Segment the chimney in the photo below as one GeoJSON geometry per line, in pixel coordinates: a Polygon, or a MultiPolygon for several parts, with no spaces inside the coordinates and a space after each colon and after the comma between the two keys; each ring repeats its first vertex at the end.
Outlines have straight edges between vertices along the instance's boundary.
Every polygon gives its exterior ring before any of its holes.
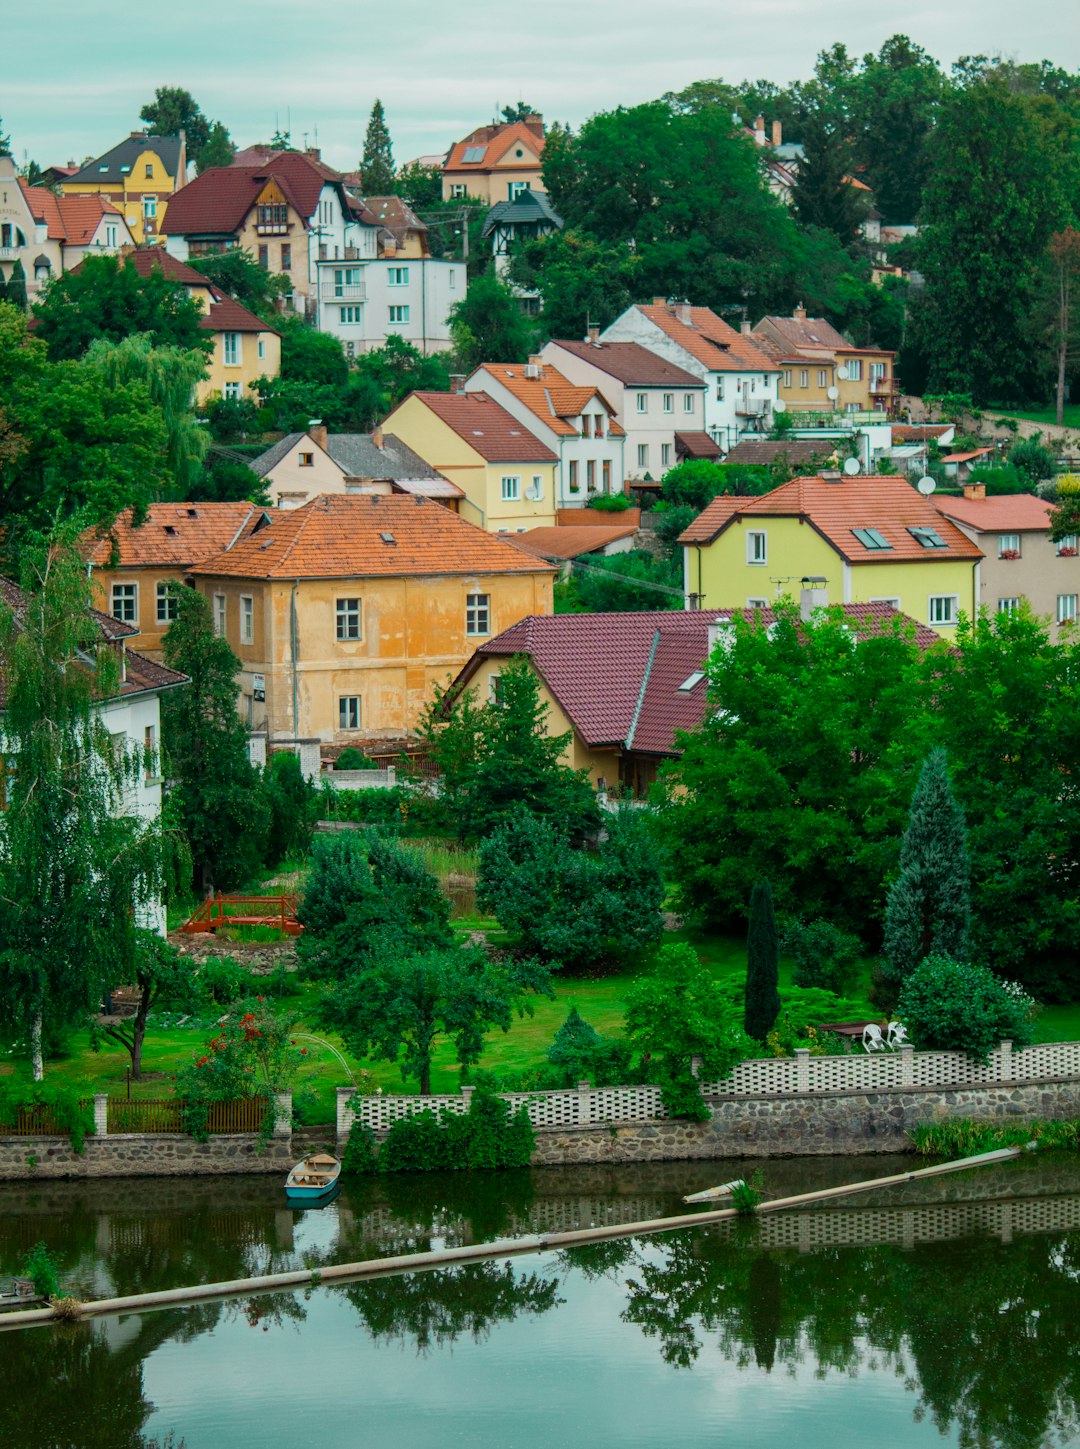
{"type": "Polygon", "coordinates": [[[382,449],[384,445],[384,437],[383,430],[381,425],[376,425],[373,429],[371,435],[371,441],[373,446],[378,449],[382,449]]]}
{"type": "Polygon", "coordinates": [[[589,324],[587,331],[587,339],[588,343],[594,346],[599,346],[600,327],[596,324],[589,324]]]}
{"type": "Polygon", "coordinates": [[[772,123],[771,134],[772,146],[777,149],[782,143],[782,122],[775,119],[772,123]]]}
{"type": "Polygon", "coordinates": [[[532,112],[527,115],[523,123],[530,131],[539,137],[544,137],[544,123],[542,113],[532,112]]]}
{"type": "Polygon", "coordinates": [[[304,155],[310,160],[318,163],[321,159],[321,152],[319,147],[310,147],[305,150],[304,155]]]}
{"type": "Polygon", "coordinates": [[[985,483],[966,483],[963,488],[963,495],[965,499],[974,501],[985,500],[986,494],[985,483]]]}
{"type": "Polygon", "coordinates": [[[818,475],[825,483],[842,483],[844,479],[843,473],[836,468],[831,470],[822,470],[818,475]]]}
{"type": "Polygon", "coordinates": [[[538,380],[542,377],[543,359],[541,355],[537,354],[530,354],[524,369],[524,376],[531,380],[538,380]]]}
{"type": "Polygon", "coordinates": [[[457,373],[450,373],[449,380],[450,392],[457,394],[464,394],[465,374],[457,373]]]}
{"type": "Polygon", "coordinates": [[[808,622],[815,610],[827,607],[828,601],[827,579],[819,577],[809,577],[801,581],[804,586],[800,591],[800,617],[804,622],[808,622]]]}
{"type": "Polygon", "coordinates": [[[321,419],[310,419],[308,426],[308,435],[316,445],[325,451],[327,446],[327,428],[321,419]]]}
{"type": "Polygon", "coordinates": [[[800,303],[793,309],[793,320],[805,321],[807,316],[804,304],[800,303]]]}
{"type": "Polygon", "coordinates": [[[748,320],[744,318],[741,323],[740,331],[743,336],[750,336],[752,333],[752,327],[748,320]]]}
{"type": "Polygon", "coordinates": [[[665,306],[667,303],[667,299],[662,296],[654,296],[652,299],[652,306],[665,306]]]}
{"type": "Polygon", "coordinates": [[[681,323],[688,326],[692,325],[692,321],[691,308],[689,302],[681,301],[674,308],[676,319],[681,323]]]}
{"type": "Polygon", "coordinates": [[[763,147],[766,143],[765,138],[765,124],[764,117],[759,114],[754,121],[754,138],[755,142],[759,147],[763,147]]]}

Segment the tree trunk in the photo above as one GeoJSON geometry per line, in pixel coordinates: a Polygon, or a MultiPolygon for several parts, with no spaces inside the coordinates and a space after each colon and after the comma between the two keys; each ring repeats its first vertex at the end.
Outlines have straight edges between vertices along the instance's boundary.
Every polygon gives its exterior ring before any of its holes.
{"type": "Polygon", "coordinates": [[[42,1018],[40,1012],[34,1018],[31,1030],[32,1077],[35,1082],[42,1081],[44,1077],[44,1072],[42,1050],[42,1018]]]}
{"type": "Polygon", "coordinates": [[[1063,426],[1066,367],[1066,339],[1063,334],[1059,344],[1058,355],[1058,368],[1056,394],[1056,422],[1059,427],[1063,426]]]}
{"type": "Polygon", "coordinates": [[[431,1067],[430,1058],[426,1058],[420,1068],[419,1075],[420,1096],[431,1096],[431,1067]]]}
{"type": "Polygon", "coordinates": [[[151,999],[151,989],[144,985],[132,1026],[132,1034],[130,1051],[132,1080],[139,1080],[141,1076],[141,1059],[151,999]]]}

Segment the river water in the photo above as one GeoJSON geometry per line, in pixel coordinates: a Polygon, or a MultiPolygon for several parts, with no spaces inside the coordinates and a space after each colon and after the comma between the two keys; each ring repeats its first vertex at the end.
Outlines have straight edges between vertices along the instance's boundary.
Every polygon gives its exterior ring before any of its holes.
{"type": "MultiPolygon", "coordinates": [[[[1024,1449],[1080,1441],[1080,1160],[1026,1160],[743,1223],[357,1284],[116,1318],[96,1323],[0,1334],[0,1445],[14,1449],[142,1449],[151,1445],[205,1449],[472,1446],[495,1449],[691,1449],[950,1444],[1024,1449]]],[[[0,1280],[30,1244],[44,1239],[62,1260],[65,1290],[82,1297],[135,1292],[594,1223],[639,1220],[682,1210],[681,1194],[743,1173],[747,1164],[717,1163],[391,1178],[349,1189],[322,1211],[288,1209],[276,1178],[0,1185],[0,1280]]],[[[764,1163],[766,1193],[777,1195],[898,1171],[896,1158],[783,1160],[764,1163]]]]}

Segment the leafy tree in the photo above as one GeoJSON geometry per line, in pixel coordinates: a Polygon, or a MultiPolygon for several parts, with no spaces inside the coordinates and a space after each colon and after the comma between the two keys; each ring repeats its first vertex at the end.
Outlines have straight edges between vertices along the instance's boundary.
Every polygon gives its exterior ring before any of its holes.
{"type": "Polygon", "coordinates": [[[477,278],[472,282],[464,298],[450,309],[450,333],[457,362],[466,371],[471,371],[482,363],[495,361],[513,363],[523,363],[529,354],[532,340],[532,326],[515,294],[492,273],[477,278]]]}
{"type": "Polygon", "coordinates": [[[1056,470],[1056,461],[1054,452],[1041,442],[1041,433],[1031,437],[1019,440],[1010,449],[1008,459],[1009,464],[1023,475],[1028,485],[1033,486],[1041,482],[1054,477],[1056,470]]]}
{"type": "Polygon", "coordinates": [[[598,557],[575,563],[572,578],[576,602],[587,612],[629,612],[680,609],[683,605],[681,560],[658,559],[646,550],[634,550],[609,557],[598,557]]]}
{"type": "Polygon", "coordinates": [[[505,123],[509,124],[526,121],[534,112],[534,107],[520,100],[515,104],[503,107],[501,113],[505,123]]]}
{"type": "MultiPolygon", "coordinates": [[[[1011,495],[1033,491],[1032,481],[1009,462],[1001,463],[981,464],[972,469],[968,480],[973,484],[982,484],[988,497],[1011,495]]],[[[930,464],[933,472],[934,465],[930,464]]]]}
{"type": "Polygon", "coordinates": [[[477,899],[482,909],[493,911],[502,927],[520,939],[523,948],[556,968],[595,972],[610,961],[636,953],[658,940],[663,928],[664,885],[657,852],[642,823],[630,810],[610,816],[606,837],[595,854],[573,849],[561,825],[522,811],[481,840],[477,899]]]}
{"type": "Polygon", "coordinates": [[[211,137],[211,127],[191,93],[182,87],[164,86],[157,88],[153,100],[142,107],[139,118],[147,123],[149,134],[157,136],[174,136],[184,131],[188,159],[198,165],[203,150],[211,137]]]}
{"type": "Polygon", "coordinates": [[[269,823],[265,857],[267,865],[275,865],[289,857],[305,853],[310,846],[319,807],[318,793],[313,783],[302,774],[298,756],[288,751],[278,751],[270,759],[263,776],[263,785],[269,808],[269,823]]]}
{"type": "Polygon", "coordinates": [[[729,491],[731,484],[731,474],[721,465],[705,460],[687,460],[674,466],[665,473],[661,480],[661,496],[666,503],[690,506],[700,513],[716,495],[729,491]]]}
{"type": "Polygon", "coordinates": [[[299,317],[281,319],[281,366],[280,375],[283,382],[298,382],[307,385],[341,386],[346,380],[349,369],[340,344],[331,334],[320,332],[299,317]]]}
{"type": "Polygon", "coordinates": [[[856,966],[862,953],[862,946],[857,936],[820,919],[807,921],[788,919],[783,928],[780,947],[782,953],[793,958],[792,981],[796,987],[827,990],[842,996],[851,989],[856,966]]]}
{"type": "Polygon", "coordinates": [[[778,988],[779,938],[768,879],[755,881],[750,901],[747,943],[747,973],[745,999],[744,1026],[747,1035],[762,1043],[775,1023],[780,1007],[778,988]]]}
{"type": "Polygon", "coordinates": [[[223,252],[190,259],[189,264],[223,292],[259,317],[277,326],[281,323],[280,311],[283,296],[291,290],[291,282],[287,276],[275,274],[260,265],[251,253],[244,248],[234,247],[223,252]]]}
{"type": "Polygon", "coordinates": [[[948,84],[935,60],[903,34],[888,38],[876,54],[864,56],[855,87],[852,108],[854,155],[874,193],[874,202],[886,224],[908,224],[917,220],[923,190],[930,174],[929,145],[941,103],[948,91],[948,84]]]}
{"type": "Polygon", "coordinates": [[[359,358],[350,373],[348,384],[348,406],[354,409],[367,407],[362,430],[369,431],[412,391],[447,391],[449,387],[449,372],[446,357],[440,354],[423,354],[410,343],[392,333],[382,347],[372,349],[359,358]]]}
{"type": "Polygon", "coordinates": [[[95,703],[116,689],[118,669],[115,653],[102,647],[101,625],[86,607],[85,569],[73,543],[78,529],[70,525],[24,550],[23,595],[6,603],[0,616],[0,638],[6,683],[4,730],[7,765],[0,854],[0,996],[4,1017],[28,1043],[34,1080],[43,1078],[42,1034],[82,1021],[115,982],[132,911],[139,920],[155,907],[168,874],[163,833],[125,812],[125,789],[144,767],[141,749],[119,754],[95,703]]]}
{"type": "Polygon", "coordinates": [[[146,278],[140,275],[131,262],[114,256],[87,256],[77,270],[53,279],[42,300],[34,304],[35,335],[47,343],[50,361],[81,358],[96,340],[120,342],[136,334],[147,334],[153,347],[170,347],[207,354],[212,350],[212,338],[200,326],[201,310],[182,284],[169,279],[156,267],[146,278]]]}
{"type": "Polygon", "coordinates": [[[1035,1002],[1015,983],[1004,982],[988,969],[953,957],[944,952],[933,952],[914,967],[904,980],[897,1009],[914,1041],[922,1048],[965,1051],[976,1061],[986,1065],[991,1052],[1004,1039],[1010,1039],[1018,1049],[1030,1043],[1035,1002]]]}
{"type": "Polygon", "coordinates": [[[363,153],[359,163],[360,189],[364,196],[387,196],[393,194],[395,187],[395,171],[393,161],[391,139],[381,101],[376,99],[372,108],[365,136],[363,153]]]}
{"type": "Polygon", "coordinates": [[[799,222],[832,232],[845,247],[851,246],[869,210],[869,194],[854,185],[854,158],[845,118],[830,113],[824,104],[820,103],[807,113],[803,125],[804,154],[800,160],[792,192],[792,205],[799,222]]]}
{"type": "Polygon", "coordinates": [[[393,184],[393,192],[401,197],[415,210],[424,210],[431,207],[438,207],[442,201],[442,171],[439,165],[424,166],[413,161],[399,170],[393,184]]]}
{"type": "Polygon", "coordinates": [[[204,501],[237,501],[246,499],[254,503],[270,506],[265,480],[243,462],[212,450],[207,458],[205,468],[195,496],[204,501]]]}
{"type": "Polygon", "coordinates": [[[229,166],[236,152],[236,148],[225,125],[218,120],[211,125],[206,143],[200,150],[195,162],[197,173],[201,174],[211,167],[229,166]]]}
{"type": "Polygon", "coordinates": [[[591,787],[583,772],[572,770],[562,762],[570,735],[548,735],[546,721],[548,708],[540,696],[540,680],[526,657],[512,659],[499,676],[495,698],[480,706],[475,691],[466,691],[453,698],[436,688],[434,699],[420,723],[419,732],[439,765],[444,800],[462,838],[482,838],[521,809],[560,822],[572,839],[579,839],[598,825],[599,817],[591,787]]]}
{"type": "Polygon", "coordinates": [[[698,515],[700,510],[688,504],[662,501],[653,509],[653,523],[655,534],[664,547],[670,563],[674,566],[682,566],[682,545],[677,541],[698,515]]]}
{"type": "Polygon", "coordinates": [[[735,1065],[753,1054],[756,1046],[734,1021],[709,972],[689,945],[682,943],[662,947],[651,970],[635,978],[626,996],[626,1029],[634,1048],[643,1055],[645,1069],[661,1086],[664,1104],[671,1114],[705,1120],[709,1115],[692,1072],[692,1058],[701,1057],[701,1081],[716,1081],[728,1075],[735,1065]]]}
{"type": "Polygon", "coordinates": [[[560,1086],[571,1087],[584,1080],[590,1080],[594,1086],[621,1085],[629,1079],[631,1050],[629,1044],[620,1040],[604,1036],[581,1017],[576,1007],[572,1007],[559,1028],[547,1053],[547,1061],[559,1076],[560,1086]]]}
{"type": "Polygon", "coordinates": [[[263,430],[260,407],[251,397],[227,398],[214,395],[206,404],[203,411],[214,443],[233,442],[245,442],[250,438],[261,438],[263,430]]]}
{"type": "Polygon", "coordinates": [[[174,785],[169,799],[190,847],[195,881],[203,891],[232,889],[253,875],[263,857],[269,814],[258,773],[250,763],[246,730],[236,710],[236,676],[241,665],[226,641],[214,631],[209,601],[195,590],[176,585],[177,616],[162,640],[164,663],[188,676],[189,685],[162,697],[162,737],[174,785]]]}
{"type": "Polygon", "coordinates": [[[576,229],[564,229],[518,246],[511,258],[509,272],[511,283],[527,292],[538,291],[542,302],[541,324],[545,334],[555,338],[583,337],[589,324],[605,328],[633,302],[639,293],[636,278],[638,268],[635,256],[618,243],[597,240],[576,229]]]}
{"type": "Polygon", "coordinates": [[[1051,332],[1056,369],[1055,390],[1055,420],[1059,427],[1063,425],[1067,375],[1070,363],[1075,363],[1080,350],[1077,334],[1077,312],[1073,300],[1073,285],[1080,276],[1080,231],[1071,225],[1051,236],[1049,248],[1050,273],[1053,292],[1051,332]]]}
{"type": "Polygon", "coordinates": [[[27,293],[25,271],[21,260],[16,258],[12,266],[11,272],[6,284],[6,288],[4,300],[14,306],[25,310],[27,303],[27,293]]]}
{"type": "Polygon", "coordinates": [[[0,119],[0,156],[11,156],[11,148],[10,135],[4,133],[2,119],[0,119]]]}
{"type": "Polygon", "coordinates": [[[136,984],[140,993],[134,1016],[101,1023],[98,1036],[120,1045],[129,1054],[132,1080],[140,1080],[142,1076],[142,1055],[150,1010],[153,1006],[167,1002],[182,1007],[191,1007],[197,994],[191,959],[182,955],[171,943],[150,930],[136,930],[128,978],[136,984]]]}
{"type": "Polygon", "coordinates": [[[951,792],[946,751],[936,747],[926,758],[915,790],[900,855],[899,873],[890,889],[885,918],[885,951],[891,981],[898,986],[921,960],[936,952],[960,959],[966,957],[970,922],[970,874],[964,813],[951,792]]]}

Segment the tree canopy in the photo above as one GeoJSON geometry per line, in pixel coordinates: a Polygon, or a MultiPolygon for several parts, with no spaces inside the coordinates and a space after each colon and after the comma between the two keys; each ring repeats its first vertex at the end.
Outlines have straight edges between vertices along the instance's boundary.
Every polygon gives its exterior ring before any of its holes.
{"type": "Polygon", "coordinates": [[[391,139],[381,100],[375,99],[365,135],[364,147],[359,165],[360,189],[363,196],[385,196],[393,193],[395,186],[395,170],[393,160],[391,139]]]}
{"type": "Polygon", "coordinates": [[[155,347],[171,347],[208,354],[213,346],[212,337],[200,326],[201,310],[182,284],[170,279],[157,267],[142,277],[132,262],[106,255],[87,256],[76,271],[65,273],[51,281],[42,300],[34,305],[35,335],[46,343],[51,361],[81,358],[96,340],[120,342],[136,334],[147,335],[155,347]]]}
{"type": "Polygon", "coordinates": [[[147,123],[149,135],[173,136],[184,130],[188,159],[198,165],[201,155],[211,136],[211,124],[190,92],[178,86],[161,86],[156,89],[154,99],[140,109],[140,118],[147,123]]]}

